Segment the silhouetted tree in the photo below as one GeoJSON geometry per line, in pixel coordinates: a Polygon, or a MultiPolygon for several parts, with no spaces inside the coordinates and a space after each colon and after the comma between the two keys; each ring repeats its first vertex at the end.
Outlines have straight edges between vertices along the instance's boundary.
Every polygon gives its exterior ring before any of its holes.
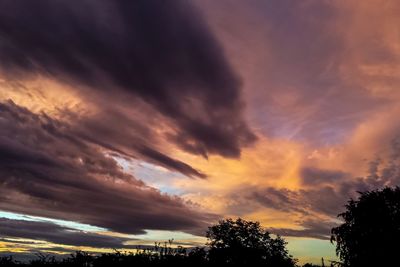
{"type": "Polygon", "coordinates": [[[18,264],[18,262],[14,260],[12,256],[7,256],[3,257],[0,257],[0,266],[17,266],[18,264]]]}
{"type": "Polygon", "coordinates": [[[239,218],[235,220],[230,219],[222,220],[216,225],[209,227],[206,236],[209,240],[208,246],[210,246],[209,255],[210,262],[214,264],[225,265],[233,265],[244,266],[242,265],[255,266],[259,265],[268,266],[295,266],[295,262],[286,249],[286,242],[280,237],[272,238],[268,232],[262,228],[258,222],[247,221],[239,218]]]}
{"type": "Polygon", "coordinates": [[[338,227],[332,229],[331,242],[336,242],[336,250],[338,255],[343,262],[344,266],[358,267],[375,266],[398,266],[398,257],[400,237],[400,187],[385,189],[365,192],[361,194],[358,200],[350,200],[346,206],[347,210],[337,216],[344,218],[344,223],[338,227]]]}
{"type": "Polygon", "coordinates": [[[256,222],[246,221],[239,218],[235,221],[231,219],[220,221],[219,224],[210,227],[207,236],[209,240],[208,247],[186,248],[180,246],[176,247],[172,247],[173,241],[172,239],[167,242],[161,243],[157,242],[153,248],[139,248],[134,252],[121,252],[117,250],[113,253],[91,254],[82,251],[78,251],[66,257],[56,258],[54,256],[38,253],[36,259],[32,260],[28,263],[18,262],[11,257],[0,257],[0,265],[5,267],[12,266],[30,267],[34,266],[79,267],[97,267],[116,266],[120,267],[143,266],[153,267],[160,266],[171,266],[178,267],[189,266],[194,267],[199,266],[203,267],[208,266],[248,266],[291,267],[295,267],[295,261],[288,253],[286,249],[286,243],[282,238],[278,236],[274,238],[256,222]]]}

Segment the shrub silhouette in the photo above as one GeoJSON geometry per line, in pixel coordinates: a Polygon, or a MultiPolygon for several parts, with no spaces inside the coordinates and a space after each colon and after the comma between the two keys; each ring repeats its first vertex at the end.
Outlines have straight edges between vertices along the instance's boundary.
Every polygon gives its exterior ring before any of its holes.
{"type": "Polygon", "coordinates": [[[338,255],[343,262],[344,266],[358,267],[379,266],[398,266],[398,254],[400,235],[400,187],[390,188],[387,187],[381,190],[369,191],[360,194],[359,200],[350,200],[346,206],[346,212],[337,215],[344,219],[344,224],[332,229],[331,242],[336,242],[336,250],[338,255]]]}
{"type": "Polygon", "coordinates": [[[98,255],[92,255],[85,252],[79,251],[65,258],[57,260],[55,257],[41,254],[37,254],[37,259],[33,260],[28,263],[23,263],[15,261],[12,257],[0,257],[0,266],[31,266],[90,267],[117,266],[121,267],[136,266],[189,266],[193,267],[198,266],[260,266],[283,267],[291,267],[295,266],[295,261],[288,253],[285,247],[287,243],[280,237],[272,238],[268,232],[261,228],[260,224],[256,222],[247,221],[240,219],[235,220],[229,219],[221,221],[216,225],[209,227],[207,234],[209,240],[208,247],[194,248],[187,249],[182,247],[172,248],[172,240],[164,243],[156,243],[153,249],[139,249],[135,252],[124,252],[116,251],[113,253],[105,253],[98,255]]]}
{"type": "Polygon", "coordinates": [[[15,261],[12,256],[3,256],[5,257],[0,257],[0,266],[17,266],[19,262],[15,261]]]}
{"type": "Polygon", "coordinates": [[[287,243],[279,236],[272,238],[268,232],[262,228],[258,222],[247,221],[239,218],[236,220],[229,219],[220,221],[219,224],[209,227],[206,236],[209,240],[208,246],[210,246],[209,255],[209,262],[220,265],[236,265],[241,266],[245,265],[254,266],[295,266],[295,262],[289,254],[285,247],[287,243]]]}
{"type": "MultiPolygon", "coordinates": [[[[186,249],[182,247],[172,248],[172,240],[164,243],[156,243],[153,249],[142,249],[138,248],[136,252],[123,252],[105,253],[98,255],[94,255],[79,251],[69,257],[58,259],[50,255],[37,254],[37,259],[24,263],[14,260],[11,256],[5,257],[0,257],[0,266],[51,266],[70,267],[74,266],[85,267],[121,266],[203,266],[247,266],[292,267],[296,266],[296,260],[291,257],[286,248],[286,241],[279,236],[274,237],[257,222],[247,221],[239,218],[222,220],[217,224],[210,227],[206,234],[208,242],[206,247],[186,249]]],[[[344,222],[339,226],[332,229],[331,242],[336,243],[336,252],[343,263],[330,261],[330,266],[358,267],[385,267],[398,266],[397,258],[398,244],[400,237],[400,187],[391,188],[387,187],[385,189],[362,192],[357,200],[350,199],[346,206],[346,211],[338,215],[344,222]]],[[[303,267],[312,267],[318,265],[304,264],[303,267]]],[[[321,266],[325,266],[323,260],[321,266]]]]}

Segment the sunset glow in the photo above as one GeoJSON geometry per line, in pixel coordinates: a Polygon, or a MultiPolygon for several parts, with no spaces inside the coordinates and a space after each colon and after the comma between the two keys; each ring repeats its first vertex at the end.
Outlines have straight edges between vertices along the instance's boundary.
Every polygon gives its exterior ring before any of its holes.
{"type": "Polygon", "coordinates": [[[337,1],[312,0],[296,1],[277,0],[111,1],[22,1],[0,0],[0,254],[25,256],[33,252],[64,254],[77,250],[102,252],[114,249],[133,250],[139,245],[148,246],[174,238],[175,245],[200,246],[206,242],[204,234],[208,226],[223,218],[242,218],[258,221],[273,234],[280,234],[288,241],[290,253],[302,262],[320,262],[321,258],[336,260],[335,247],[330,242],[330,229],[340,222],[337,217],[347,200],[361,191],[396,185],[400,183],[400,16],[400,2],[395,0],[337,1]]]}

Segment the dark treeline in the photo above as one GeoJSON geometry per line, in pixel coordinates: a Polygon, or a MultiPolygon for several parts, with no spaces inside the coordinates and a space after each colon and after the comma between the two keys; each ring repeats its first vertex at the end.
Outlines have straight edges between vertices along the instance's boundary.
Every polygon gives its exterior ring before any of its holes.
{"type": "Polygon", "coordinates": [[[48,256],[38,253],[37,258],[27,263],[17,262],[11,257],[3,257],[0,261],[0,266],[83,266],[87,267],[108,266],[226,266],[265,266],[266,263],[269,266],[291,267],[295,266],[296,261],[288,254],[286,247],[286,243],[282,238],[278,236],[274,238],[266,230],[261,227],[260,223],[248,221],[239,218],[235,220],[230,219],[222,220],[217,224],[210,227],[206,234],[209,241],[205,247],[200,247],[187,249],[182,247],[172,248],[172,241],[161,244],[157,244],[152,248],[139,249],[135,252],[123,252],[105,253],[98,255],[91,255],[85,252],[79,251],[65,258],[57,259],[53,256],[48,256]]]}
{"type": "MultiPolygon", "coordinates": [[[[222,220],[217,224],[208,228],[206,235],[208,242],[205,247],[187,249],[182,247],[172,248],[172,241],[162,244],[157,244],[151,249],[139,249],[135,252],[123,252],[105,253],[97,255],[93,255],[80,251],[73,254],[68,257],[61,258],[40,254],[35,259],[28,262],[20,262],[15,260],[10,256],[0,258],[0,266],[79,266],[84,267],[117,266],[256,266],[279,267],[298,267],[297,261],[288,253],[285,240],[279,236],[274,237],[257,222],[247,221],[239,218],[235,220],[230,219],[222,220]]],[[[341,261],[325,263],[322,258],[320,266],[369,267],[390,267],[398,266],[397,253],[399,247],[398,243],[400,239],[400,187],[395,187],[361,193],[359,199],[355,200],[351,199],[346,206],[346,211],[338,215],[344,223],[332,229],[331,241],[336,245],[336,252],[341,261]]],[[[318,266],[306,263],[303,267],[313,267],[318,266]]]]}

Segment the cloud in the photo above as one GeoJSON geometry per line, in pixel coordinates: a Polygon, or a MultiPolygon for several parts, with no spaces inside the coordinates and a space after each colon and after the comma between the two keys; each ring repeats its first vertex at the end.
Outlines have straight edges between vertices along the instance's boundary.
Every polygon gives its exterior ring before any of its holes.
{"type": "Polygon", "coordinates": [[[284,189],[279,189],[271,187],[266,188],[253,190],[247,198],[253,199],[252,200],[257,202],[263,206],[273,209],[284,211],[295,211],[299,209],[297,201],[295,201],[298,197],[297,192],[293,191],[283,188],[284,189]]]}
{"type": "Polygon", "coordinates": [[[214,216],[200,211],[196,211],[180,198],[161,193],[156,189],[146,186],[143,182],[128,174],[124,173],[114,159],[106,155],[102,148],[78,138],[74,135],[69,125],[53,119],[43,114],[35,114],[24,108],[18,106],[11,102],[0,103],[0,175],[2,179],[0,186],[0,209],[34,215],[75,221],[98,226],[118,232],[131,233],[143,233],[145,229],[154,229],[196,231],[203,229],[214,216]]]}
{"type": "Polygon", "coordinates": [[[182,199],[162,194],[122,171],[112,157],[147,161],[196,179],[160,175],[164,180],[156,185],[181,194],[186,199],[211,212],[259,220],[281,234],[325,239],[328,231],[323,224],[329,225],[343,209],[347,200],[358,196],[356,192],[399,184],[399,113],[399,70],[398,5],[395,0],[379,6],[374,0],[364,1],[360,4],[325,1],[245,1],[197,1],[194,6],[184,0],[166,4],[146,1],[132,3],[85,0],[79,6],[70,1],[41,1],[23,4],[15,1],[0,1],[0,65],[5,81],[0,86],[6,96],[27,110],[9,103],[2,105],[0,153],[3,159],[0,172],[5,177],[0,186],[0,208],[86,222],[122,232],[140,232],[147,227],[154,229],[183,229],[197,234],[215,216],[195,211],[182,199]],[[254,146],[255,134],[247,124],[247,119],[256,130],[258,141],[254,146]],[[39,87],[28,83],[30,79],[43,81],[39,87]],[[82,104],[84,111],[78,110],[68,102],[82,104]],[[15,89],[16,81],[26,87],[15,89]],[[51,107],[54,113],[40,113],[51,107]]]}
{"type": "Polygon", "coordinates": [[[309,219],[299,223],[303,229],[278,228],[267,228],[271,233],[278,234],[283,236],[300,237],[316,238],[319,239],[328,240],[330,239],[331,229],[337,225],[337,224],[330,221],[319,220],[313,219],[309,219]]]}
{"type": "Polygon", "coordinates": [[[196,178],[206,178],[206,174],[181,161],[172,158],[162,152],[162,148],[158,145],[159,139],[152,131],[152,129],[144,125],[145,118],[137,119],[139,115],[128,111],[108,110],[98,112],[94,115],[87,115],[77,116],[70,111],[63,111],[62,114],[65,117],[70,117],[66,120],[74,124],[71,133],[75,137],[102,147],[111,154],[115,154],[120,157],[124,157],[128,159],[132,158],[136,158],[162,166],[173,171],[179,172],[189,177],[196,178]],[[136,118],[131,121],[130,116],[136,118]]]}
{"type": "MultiPolygon", "coordinates": [[[[47,222],[26,221],[22,220],[15,220],[3,218],[0,218],[0,236],[8,238],[17,238],[46,241],[57,244],[76,246],[81,246],[97,248],[135,248],[131,246],[123,244],[131,239],[126,238],[103,235],[95,233],[79,231],[47,222]]],[[[12,242],[17,244],[18,242],[12,242]]]]}
{"type": "Polygon", "coordinates": [[[27,76],[38,74],[54,78],[63,83],[72,84],[81,88],[80,94],[88,101],[95,102],[106,111],[115,110],[114,106],[134,107],[143,103],[151,107],[154,111],[152,116],[160,117],[172,127],[168,133],[179,147],[189,152],[204,155],[211,153],[231,157],[238,157],[242,146],[252,143],[256,138],[243,119],[241,113],[243,106],[240,89],[240,82],[224,56],[224,52],[206,25],[201,16],[187,1],[175,1],[167,4],[161,1],[84,1],[78,5],[70,1],[55,1],[41,0],[34,4],[3,0],[0,4],[0,65],[5,73],[20,80],[27,76]]]}
{"type": "Polygon", "coordinates": [[[204,174],[196,170],[190,166],[189,165],[177,160],[171,158],[153,149],[144,146],[139,149],[139,151],[142,155],[147,157],[151,160],[153,160],[160,165],[168,167],[178,171],[188,176],[193,176],[203,178],[204,178],[208,177],[204,174]]]}
{"type": "MultiPolygon", "coordinates": [[[[377,3],[364,3],[361,11],[356,4],[325,1],[268,1],[250,0],[245,3],[228,1],[201,1],[197,3],[203,10],[224,47],[233,65],[244,81],[244,94],[248,104],[248,116],[255,126],[268,137],[285,138],[318,146],[339,143],[345,140],[357,124],[381,108],[394,103],[393,98],[377,97],[368,90],[372,81],[376,84],[378,79],[364,76],[357,71],[362,64],[368,63],[374,66],[385,62],[380,56],[391,59],[389,71],[398,65],[397,54],[391,49],[398,41],[393,40],[392,45],[381,45],[382,35],[394,39],[397,25],[396,16],[397,4],[390,0],[389,8],[376,8],[377,3]],[[365,12],[365,6],[369,7],[373,12],[365,12]],[[370,19],[370,13],[374,14],[375,20],[370,19]],[[385,20],[390,17],[390,23],[385,20]]],[[[390,79],[379,77],[386,81],[382,87],[374,86],[377,90],[389,87],[391,92],[396,92],[398,81],[394,77],[390,79]]]]}
{"type": "Polygon", "coordinates": [[[392,141],[394,155],[393,153],[392,159],[385,164],[379,161],[371,161],[369,165],[374,167],[369,169],[369,174],[364,177],[351,177],[340,171],[317,169],[302,169],[300,173],[305,179],[306,175],[313,177],[310,181],[306,183],[307,187],[296,190],[291,190],[284,188],[277,189],[272,187],[260,188],[255,187],[247,189],[247,196],[265,207],[282,211],[299,213],[306,217],[318,214],[327,218],[335,218],[339,213],[343,211],[346,203],[350,198],[354,199],[358,197],[358,192],[362,192],[372,190],[386,186],[394,186],[398,184],[400,168],[399,159],[397,151],[398,141],[392,141]]]}
{"type": "Polygon", "coordinates": [[[341,171],[328,170],[324,170],[310,167],[305,167],[300,170],[300,175],[304,184],[307,185],[318,185],[326,183],[332,183],[339,182],[348,176],[349,175],[341,171]]]}

